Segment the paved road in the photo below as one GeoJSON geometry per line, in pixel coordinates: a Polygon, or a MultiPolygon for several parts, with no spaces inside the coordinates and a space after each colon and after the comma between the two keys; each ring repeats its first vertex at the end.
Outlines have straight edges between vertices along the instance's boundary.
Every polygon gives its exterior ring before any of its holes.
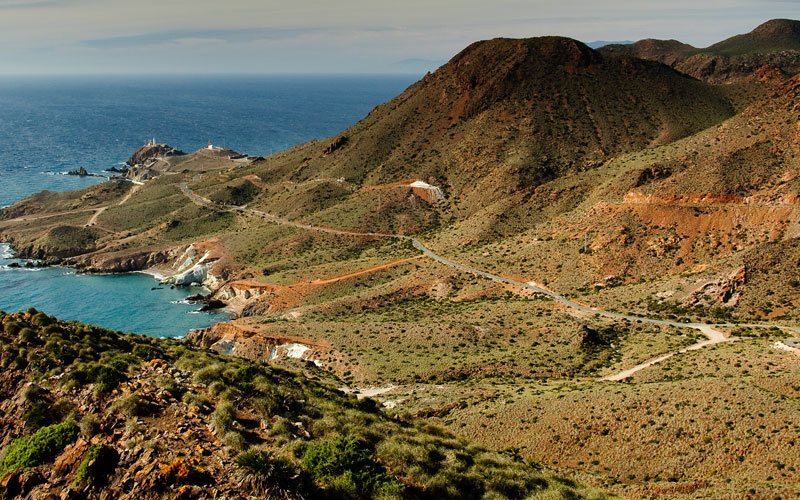
{"type": "Polygon", "coordinates": [[[620,380],[646,367],[669,358],[672,355],[735,339],[724,336],[717,328],[723,327],[778,328],[800,335],[800,328],[768,324],[739,324],[723,323],[719,324],[699,323],[686,323],[611,312],[588,307],[574,302],[554,292],[535,285],[457,263],[434,253],[419,240],[412,236],[373,232],[365,232],[298,223],[270,214],[240,206],[222,205],[200,196],[189,190],[187,183],[183,182],[180,186],[181,191],[196,203],[212,208],[221,208],[263,218],[272,222],[302,229],[344,235],[389,238],[409,241],[426,256],[442,264],[496,281],[522,287],[548,296],[570,308],[603,317],[657,325],[695,329],[707,336],[709,340],[698,343],[679,351],[647,362],[608,378],[608,380],[620,380]]]}

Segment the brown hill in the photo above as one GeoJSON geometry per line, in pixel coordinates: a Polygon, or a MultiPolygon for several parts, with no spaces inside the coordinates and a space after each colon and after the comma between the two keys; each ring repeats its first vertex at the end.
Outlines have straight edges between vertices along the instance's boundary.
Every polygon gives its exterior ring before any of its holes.
{"type": "Polygon", "coordinates": [[[610,45],[598,49],[603,53],[607,54],[631,56],[661,62],[681,72],[700,79],[715,83],[738,81],[754,75],[763,67],[775,68],[780,72],[792,75],[800,72],[800,21],[781,19],[775,19],[762,24],[750,33],[735,36],[705,48],[698,48],[673,40],[645,39],[629,45],[610,45]]]}
{"type": "Polygon", "coordinates": [[[728,56],[737,56],[751,54],[761,54],[789,50],[800,50],[800,21],[785,19],[775,19],[766,22],[759,26],[749,33],[735,36],[711,46],[703,50],[711,53],[728,56]]]}
{"type": "Polygon", "coordinates": [[[412,178],[423,179],[442,188],[459,211],[467,214],[510,193],[530,189],[552,178],[598,166],[610,156],[676,140],[720,122],[734,113],[733,107],[718,89],[675,72],[663,65],[633,58],[603,55],[574,40],[556,37],[524,39],[497,39],[474,43],[437,70],[388,103],[375,108],[366,118],[341,135],[349,138],[334,148],[316,143],[300,146],[276,160],[262,162],[254,171],[266,181],[304,181],[316,178],[343,178],[358,185],[371,186],[412,178]]]}

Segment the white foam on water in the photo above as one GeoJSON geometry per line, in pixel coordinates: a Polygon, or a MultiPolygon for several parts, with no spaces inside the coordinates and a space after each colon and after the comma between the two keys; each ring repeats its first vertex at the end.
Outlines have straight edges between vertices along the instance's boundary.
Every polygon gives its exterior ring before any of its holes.
{"type": "Polygon", "coordinates": [[[166,277],[163,274],[147,270],[136,270],[138,271],[133,271],[133,273],[143,274],[148,275],[159,281],[163,280],[166,277]]]}
{"type": "Polygon", "coordinates": [[[9,259],[14,258],[14,253],[9,244],[5,243],[0,243],[0,259],[9,259]]]}

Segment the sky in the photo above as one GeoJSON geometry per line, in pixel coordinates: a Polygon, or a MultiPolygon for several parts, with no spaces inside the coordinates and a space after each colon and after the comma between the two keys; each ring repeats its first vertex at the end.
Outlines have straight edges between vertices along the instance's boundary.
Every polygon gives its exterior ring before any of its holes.
{"type": "Polygon", "coordinates": [[[415,73],[434,68],[474,41],[496,37],[567,36],[587,42],[598,40],[636,40],[644,38],[672,38],[701,47],[750,30],[770,18],[800,18],[800,0],[636,0],[392,0],[0,0],[0,74],[332,73],[415,73]]]}

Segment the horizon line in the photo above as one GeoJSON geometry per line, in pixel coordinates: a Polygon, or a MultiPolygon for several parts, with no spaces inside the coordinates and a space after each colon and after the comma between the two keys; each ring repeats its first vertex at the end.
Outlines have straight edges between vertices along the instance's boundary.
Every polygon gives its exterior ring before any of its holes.
{"type": "Polygon", "coordinates": [[[110,73],[106,72],[66,73],[40,73],[36,72],[16,73],[0,73],[0,78],[11,77],[177,77],[231,77],[274,76],[302,76],[306,77],[321,76],[389,76],[398,76],[421,77],[429,72],[395,72],[391,71],[383,72],[368,71],[328,72],[312,72],[290,71],[282,72],[278,71],[272,72],[210,72],[206,73],[196,72],[155,72],[151,73],[131,72],[118,72],[110,73]]]}

